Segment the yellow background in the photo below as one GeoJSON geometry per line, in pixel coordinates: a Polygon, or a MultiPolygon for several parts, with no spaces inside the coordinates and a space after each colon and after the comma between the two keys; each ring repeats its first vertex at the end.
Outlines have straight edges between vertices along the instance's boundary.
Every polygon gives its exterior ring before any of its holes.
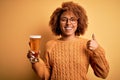
{"type": "MultiPolygon", "coordinates": [[[[60,7],[61,3],[69,0],[0,0],[0,80],[38,80],[38,78],[34,72],[31,68],[31,65],[26,57],[26,54],[29,48],[28,44],[29,40],[29,35],[32,34],[40,34],[42,35],[41,44],[41,50],[44,51],[44,46],[46,42],[47,41],[54,38],[54,35],[52,38],[52,33],[48,24],[50,16],[54,10],[58,7],[60,7]]],[[[120,0],[74,0],[74,2],[76,2],[83,6],[86,9],[89,20],[88,30],[87,30],[85,35],[83,36],[86,38],[91,39],[92,32],[93,33],[94,33],[98,42],[102,45],[106,52],[106,56],[108,61],[110,65],[110,71],[108,76],[106,80],[120,80],[120,60],[119,62],[120,56],[120,50],[119,46],[120,44],[120,35],[119,37],[120,31],[120,4],[119,6],[120,0]]],[[[91,66],[89,69],[88,76],[89,76],[91,80],[103,80],[94,76],[91,66]]]]}

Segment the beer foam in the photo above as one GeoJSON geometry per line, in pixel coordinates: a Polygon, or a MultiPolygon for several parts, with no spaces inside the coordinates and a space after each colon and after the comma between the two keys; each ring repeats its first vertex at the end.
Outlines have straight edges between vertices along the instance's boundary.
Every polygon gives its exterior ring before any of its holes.
{"type": "Polygon", "coordinates": [[[41,35],[30,35],[30,38],[41,38],[41,35]]]}

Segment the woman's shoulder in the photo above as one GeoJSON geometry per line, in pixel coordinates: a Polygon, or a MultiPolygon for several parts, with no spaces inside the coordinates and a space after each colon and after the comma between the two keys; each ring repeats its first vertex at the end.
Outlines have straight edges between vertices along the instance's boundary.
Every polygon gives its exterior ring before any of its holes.
{"type": "Polygon", "coordinates": [[[79,38],[82,43],[86,43],[90,40],[89,39],[82,37],[79,38]]]}
{"type": "Polygon", "coordinates": [[[45,44],[49,46],[50,46],[56,43],[56,42],[55,38],[54,40],[50,40],[45,44]]]}
{"type": "Polygon", "coordinates": [[[54,40],[51,40],[47,41],[46,45],[46,49],[50,49],[54,47],[53,46],[57,43],[56,42],[55,38],[54,40]]]}

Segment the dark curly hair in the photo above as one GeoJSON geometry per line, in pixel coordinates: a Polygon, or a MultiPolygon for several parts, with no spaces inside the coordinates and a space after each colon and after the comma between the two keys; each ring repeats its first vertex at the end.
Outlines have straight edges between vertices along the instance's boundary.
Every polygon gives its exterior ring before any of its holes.
{"type": "Polygon", "coordinates": [[[74,13],[73,14],[78,18],[78,25],[77,29],[75,33],[75,35],[80,36],[78,35],[83,35],[85,32],[87,28],[88,24],[87,21],[88,23],[88,19],[86,13],[86,12],[83,7],[82,7],[76,3],[72,2],[63,2],[62,5],[62,7],[58,7],[53,13],[50,18],[49,24],[51,28],[53,33],[56,35],[61,35],[62,31],[61,33],[60,26],[60,17],[62,13],[66,11],[70,11],[74,13]]]}

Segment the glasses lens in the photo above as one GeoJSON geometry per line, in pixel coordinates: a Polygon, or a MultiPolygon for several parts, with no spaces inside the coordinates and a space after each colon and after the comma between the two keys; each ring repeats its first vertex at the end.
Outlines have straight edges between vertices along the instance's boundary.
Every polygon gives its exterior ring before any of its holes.
{"type": "Polygon", "coordinates": [[[76,18],[72,18],[70,19],[71,23],[76,23],[77,21],[77,19],[76,18]]]}
{"type": "Polygon", "coordinates": [[[69,21],[67,20],[70,20],[71,23],[76,23],[77,21],[77,19],[73,17],[69,19],[68,18],[65,17],[60,19],[62,23],[65,23],[69,21]]]}

